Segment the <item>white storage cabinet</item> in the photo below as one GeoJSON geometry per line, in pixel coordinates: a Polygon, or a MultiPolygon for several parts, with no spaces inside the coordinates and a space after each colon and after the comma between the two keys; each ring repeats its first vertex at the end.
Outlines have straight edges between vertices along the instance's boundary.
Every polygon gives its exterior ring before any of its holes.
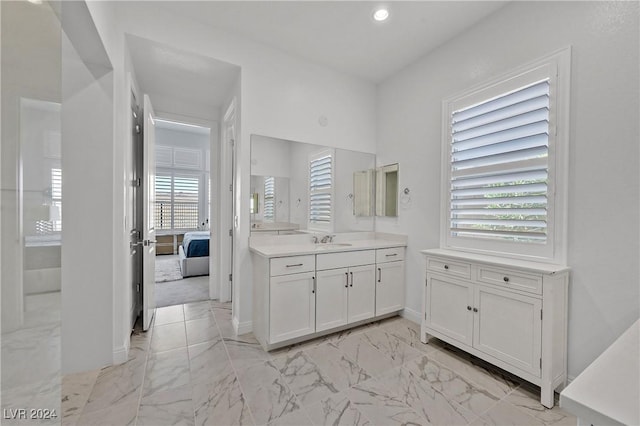
{"type": "Polygon", "coordinates": [[[422,334],[423,342],[430,335],[443,340],[541,387],[541,403],[550,409],[554,403],[554,390],[566,382],[566,348],[568,271],[567,267],[483,256],[465,255],[443,250],[425,250],[426,260],[426,272],[422,334]]]}

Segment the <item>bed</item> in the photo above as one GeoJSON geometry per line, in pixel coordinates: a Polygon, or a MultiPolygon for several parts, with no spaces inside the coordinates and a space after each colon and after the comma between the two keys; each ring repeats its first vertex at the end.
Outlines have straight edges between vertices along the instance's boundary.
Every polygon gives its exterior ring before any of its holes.
{"type": "Polygon", "coordinates": [[[182,244],[179,247],[179,258],[181,271],[183,278],[192,276],[209,275],[209,249],[210,231],[194,231],[185,233],[182,244]]]}

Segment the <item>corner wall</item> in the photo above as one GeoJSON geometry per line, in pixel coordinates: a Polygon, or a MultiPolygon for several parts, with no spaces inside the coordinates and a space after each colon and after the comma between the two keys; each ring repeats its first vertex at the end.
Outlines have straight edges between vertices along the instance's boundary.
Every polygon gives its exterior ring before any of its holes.
{"type": "Polygon", "coordinates": [[[380,85],[377,102],[378,127],[377,144],[378,164],[400,163],[400,188],[410,187],[412,200],[407,208],[401,208],[397,219],[377,218],[377,231],[408,233],[406,304],[411,311],[420,312],[424,277],[424,261],[418,250],[439,247],[441,171],[441,103],[443,98],[493,78],[566,46],[572,45],[572,69],[569,192],[568,264],[572,269],[569,302],[569,377],[575,377],[639,316],[639,166],[639,23],[637,2],[513,2],[380,85]]]}

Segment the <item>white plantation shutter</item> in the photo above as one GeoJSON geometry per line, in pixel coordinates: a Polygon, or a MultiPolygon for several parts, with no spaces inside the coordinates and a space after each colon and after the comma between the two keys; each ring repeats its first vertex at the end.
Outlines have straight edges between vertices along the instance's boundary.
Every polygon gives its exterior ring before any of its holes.
{"type": "Polygon", "coordinates": [[[170,173],[158,173],[155,180],[156,188],[156,196],[155,227],[159,230],[182,229],[197,229],[199,222],[199,205],[200,179],[199,175],[174,175],[170,173]]]}
{"type": "Polygon", "coordinates": [[[265,177],[264,182],[264,208],[263,219],[266,221],[273,221],[275,216],[275,177],[265,177]]]}
{"type": "Polygon", "coordinates": [[[529,243],[545,243],[547,239],[547,213],[550,85],[548,78],[470,107],[455,111],[451,115],[451,144],[450,233],[454,236],[507,240],[529,243]]]}
{"type": "Polygon", "coordinates": [[[332,203],[333,181],[333,156],[331,151],[324,151],[310,158],[309,167],[309,223],[324,228],[329,228],[332,221],[332,203]]]}
{"type": "Polygon", "coordinates": [[[156,174],[155,183],[155,226],[156,230],[167,230],[172,228],[172,176],[169,174],[156,174]]]}
{"type": "Polygon", "coordinates": [[[198,227],[199,221],[199,176],[174,176],[174,186],[173,190],[174,198],[173,204],[174,208],[173,215],[173,229],[194,229],[198,227]]]}
{"type": "Polygon", "coordinates": [[[52,215],[50,212],[51,230],[55,232],[62,232],[62,226],[61,214],[62,208],[62,173],[61,168],[51,168],[51,202],[52,208],[56,209],[58,215],[52,215]]]}

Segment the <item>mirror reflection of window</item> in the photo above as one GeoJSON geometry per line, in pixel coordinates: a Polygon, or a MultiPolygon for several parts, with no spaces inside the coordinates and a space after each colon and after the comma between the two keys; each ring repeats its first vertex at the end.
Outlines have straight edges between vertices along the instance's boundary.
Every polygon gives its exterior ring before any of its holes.
{"type": "Polygon", "coordinates": [[[274,222],[275,218],[275,179],[272,175],[264,178],[264,209],[263,220],[266,222],[274,222]]]}

